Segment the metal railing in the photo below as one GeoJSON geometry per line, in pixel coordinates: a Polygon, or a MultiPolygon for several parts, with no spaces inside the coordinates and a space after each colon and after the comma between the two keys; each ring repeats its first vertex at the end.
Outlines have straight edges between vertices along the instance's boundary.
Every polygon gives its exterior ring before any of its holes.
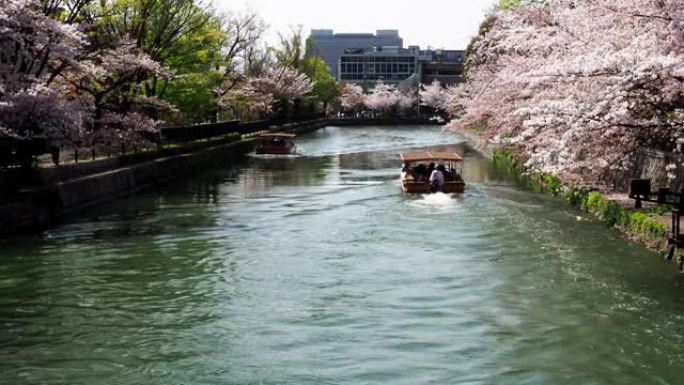
{"type": "MultiPolygon", "coordinates": [[[[245,136],[268,130],[273,127],[325,118],[325,113],[310,113],[287,116],[277,117],[271,119],[248,122],[242,122],[237,120],[195,125],[161,128],[158,132],[146,134],[146,139],[154,146],[161,148],[167,145],[181,145],[194,142],[213,139],[235,135],[245,136]]],[[[8,138],[0,138],[0,169],[4,169],[30,166],[39,157],[53,153],[58,149],[51,149],[45,139],[22,140],[16,140],[8,138]]],[[[110,156],[129,154],[132,149],[123,146],[114,153],[103,154],[110,156]]],[[[92,154],[92,149],[87,148],[79,150],[84,158],[92,154]]]]}
{"type": "MultiPolygon", "coordinates": [[[[681,233],[681,217],[684,212],[684,191],[677,192],[665,187],[661,187],[653,192],[650,179],[631,179],[628,193],[628,197],[635,200],[635,209],[642,209],[642,202],[650,202],[672,207],[671,222],[671,231],[667,234],[668,246],[668,260],[673,260],[677,248],[684,249],[684,237],[681,233]]],[[[684,271],[684,253],[679,266],[680,271],[684,271]]]]}

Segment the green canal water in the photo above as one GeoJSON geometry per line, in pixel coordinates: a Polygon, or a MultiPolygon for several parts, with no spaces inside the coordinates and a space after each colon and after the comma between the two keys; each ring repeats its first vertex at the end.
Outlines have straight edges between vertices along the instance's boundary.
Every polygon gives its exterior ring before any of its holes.
{"type": "Polygon", "coordinates": [[[152,191],[109,203],[67,219],[40,234],[0,241],[0,384],[156,384],[307,385],[344,384],[636,384],[684,384],[684,276],[652,254],[558,200],[524,191],[470,150],[457,143],[459,138],[432,128],[330,128],[299,138],[300,157],[278,158],[247,157],[242,164],[217,168],[152,191]],[[403,195],[397,181],[400,168],[397,152],[443,144],[466,154],[467,193],[459,197],[403,195]]]}

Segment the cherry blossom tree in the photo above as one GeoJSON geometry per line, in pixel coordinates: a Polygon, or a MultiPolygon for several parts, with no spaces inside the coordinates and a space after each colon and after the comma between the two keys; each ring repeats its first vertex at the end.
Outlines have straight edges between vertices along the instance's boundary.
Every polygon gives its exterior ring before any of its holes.
{"type": "Polygon", "coordinates": [[[223,105],[229,105],[241,101],[246,104],[246,109],[251,112],[265,114],[272,112],[277,104],[285,105],[305,96],[309,94],[313,89],[313,84],[306,75],[300,73],[294,69],[283,66],[277,66],[267,69],[263,75],[249,78],[243,85],[236,89],[229,92],[222,100],[223,105]]]}
{"type": "Polygon", "coordinates": [[[70,101],[60,95],[59,91],[40,86],[34,87],[8,94],[0,104],[0,137],[4,136],[20,141],[29,141],[41,138],[53,154],[54,163],[59,165],[59,149],[66,147],[74,147],[74,140],[83,134],[83,125],[84,119],[83,110],[77,102],[70,101]]]}
{"type": "Polygon", "coordinates": [[[443,113],[448,111],[452,105],[457,94],[456,92],[456,88],[452,86],[447,87],[441,84],[439,81],[435,80],[434,82],[428,85],[421,85],[419,92],[421,105],[428,107],[437,113],[443,113]]]}
{"type": "MultiPolygon", "coordinates": [[[[77,30],[76,26],[66,24],[49,17],[50,8],[38,0],[0,0],[0,137],[8,137],[20,142],[26,142],[38,139],[44,140],[54,154],[74,136],[81,131],[82,113],[79,104],[65,99],[59,89],[45,87],[50,80],[63,69],[75,63],[77,54],[85,43],[85,36],[77,30]]],[[[21,154],[25,165],[30,165],[32,154],[21,154]]],[[[58,156],[53,158],[58,162],[58,156]]]]}
{"type": "Polygon", "coordinates": [[[411,88],[401,90],[393,85],[385,84],[379,81],[365,96],[364,105],[369,109],[373,111],[378,112],[386,116],[397,114],[402,116],[411,114],[418,104],[417,89],[411,88]]]}
{"type": "Polygon", "coordinates": [[[140,52],[133,43],[121,42],[116,48],[100,50],[65,73],[59,82],[69,89],[68,95],[79,100],[89,114],[89,136],[85,142],[79,145],[90,147],[93,158],[98,150],[110,153],[116,148],[124,152],[129,148],[147,147],[157,131],[157,127],[160,122],[154,118],[159,111],[172,111],[173,106],[153,96],[146,96],[142,89],[142,81],[151,76],[158,78],[169,78],[169,74],[162,66],[147,55],[140,52]]]}
{"type": "Polygon", "coordinates": [[[357,112],[364,107],[365,100],[365,96],[362,87],[351,83],[342,83],[339,89],[338,102],[340,109],[344,112],[357,112]]]}
{"type": "Polygon", "coordinates": [[[392,108],[395,107],[398,102],[398,94],[395,86],[379,82],[370,90],[365,99],[365,105],[368,109],[382,113],[389,113],[392,108]]]}
{"type": "Polygon", "coordinates": [[[44,79],[46,74],[58,68],[63,68],[64,63],[73,63],[79,50],[85,42],[85,36],[77,30],[76,26],[63,23],[51,18],[42,12],[41,2],[34,0],[0,0],[0,96],[16,91],[20,92],[29,88],[44,79]]]}
{"type": "Polygon", "coordinates": [[[684,10],[680,0],[549,0],[545,2],[527,2],[490,15],[482,34],[473,43],[468,61],[467,83],[457,89],[449,107],[455,118],[451,125],[455,129],[466,129],[475,125],[486,127],[489,139],[520,145],[529,156],[528,166],[532,169],[560,174],[569,180],[590,181],[626,167],[633,152],[645,146],[667,151],[681,151],[684,140],[684,10]]]}
{"type": "Polygon", "coordinates": [[[412,115],[419,104],[419,97],[415,89],[409,89],[405,90],[395,90],[396,109],[399,115],[403,116],[407,116],[412,115]]]}

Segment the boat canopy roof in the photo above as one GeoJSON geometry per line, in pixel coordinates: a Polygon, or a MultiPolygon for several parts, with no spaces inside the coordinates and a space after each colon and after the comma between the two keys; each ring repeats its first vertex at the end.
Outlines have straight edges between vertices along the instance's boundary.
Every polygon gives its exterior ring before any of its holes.
{"type": "Polygon", "coordinates": [[[272,133],[266,133],[259,136],[259,137],[264,138],[292,138],[296,137],[296,134],[281,132],[274,132],[272,133]]]}
{"type": "Polygon", "coordinates": [[[409,163],[425,161],[439,161],[460,162],[464,160],[459,155],[455,153],[443,152],[435,152],[427,151],[423,152],[403,153],[401,155],[402,161],[409,163]]]}

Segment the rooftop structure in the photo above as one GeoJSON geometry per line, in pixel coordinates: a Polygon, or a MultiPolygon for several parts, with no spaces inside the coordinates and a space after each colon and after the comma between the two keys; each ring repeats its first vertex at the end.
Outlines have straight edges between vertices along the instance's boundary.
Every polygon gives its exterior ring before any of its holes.
{"type": "Polygon", "coordinates": [[[311,32],[314,53],[321,57],[330,68],[332,75],[339,78],[339,66],[340,58],[345,51],[351,49],[361,50],[366,51],[373,50],[377,47],[395,47],[399,49],[403,48],[403,40],[399,35],[399,30],[377,30],[375,34],[371,33],[334,33],[334,31],[329,29],[313,29],[311,32]]]}
{"type": "Polygon", "coordinates": [[[339,80],[362,84],[373,83],[380,81],[398,84],[412,76],[416,73],[418,65],[418,56],[416,52],[411,50],[392,48],[382,48],[374,50],[349,50],[341,55],[338,68],[339,80]]]}
{"type": "Polygon", "coordinates": [[[463,77],[465,57],[465,51],[461,50],[429,50],[425,51],[425,58],[420,60],[421,65],[420,74],[420,81],[425,84],[429,84],[436,80],[443,84],[451,85],[463,81],[463,77]]]}
{"type": "Polygon", "coordinates": [[[416,86],[420,83],[429,84],[436,80],[444,84],[454,84],[460,82],[462,77],[465,52],[460,50],[422,50],[417,46],[411,46],[407,49],[392,47],[377,47],[373,49],[347,49],[340,57],[337,70],[339,80],[356,83],[368,87],[379,81],[392,84],[416,86]]]}

